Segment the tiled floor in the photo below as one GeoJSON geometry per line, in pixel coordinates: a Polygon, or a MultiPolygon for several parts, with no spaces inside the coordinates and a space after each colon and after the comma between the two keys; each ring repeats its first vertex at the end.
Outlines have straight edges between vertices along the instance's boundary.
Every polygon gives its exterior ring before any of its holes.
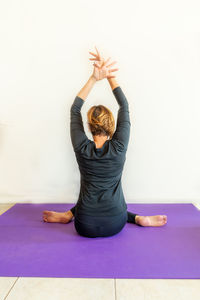
{"type": "MultiPolygon", "coordinates": [[[[161,279],[157,280],[153,279],[98,279],[76,278],[51,278],[17,277],[0,277],[0,300],[41,300],[45,299],[52,300],[101,300],[130,300],[134,299],[141,300],[189,300],[196,300],[200,299],[200,280],[181,280],[161,279]]],[[[0,215],[10,208],[15,204],[0,204],[0,215]]]]}

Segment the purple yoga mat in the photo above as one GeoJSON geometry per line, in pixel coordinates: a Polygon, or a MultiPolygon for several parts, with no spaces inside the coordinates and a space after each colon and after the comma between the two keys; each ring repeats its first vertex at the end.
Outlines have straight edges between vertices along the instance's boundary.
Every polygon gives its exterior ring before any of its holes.
{"type": "Polygon", "coordinates": [[[127,223],[120,233],[110,237],[89,238],[80,236],[75,229],[73,220],[69,224],[45,223],[42,218],[42,210],[67,211],[75,204],[17,204],[0,216],[0,276],[11,277],[58,277],[81,278],[127,278],[150,279],[168,278],[175,279],[200,279],[200,211],[191,204],[127,204],[129,211],[142,215],[148,215],[167,214],[169,223],[161,227],[143,227],[135,224],[127,223]]]}

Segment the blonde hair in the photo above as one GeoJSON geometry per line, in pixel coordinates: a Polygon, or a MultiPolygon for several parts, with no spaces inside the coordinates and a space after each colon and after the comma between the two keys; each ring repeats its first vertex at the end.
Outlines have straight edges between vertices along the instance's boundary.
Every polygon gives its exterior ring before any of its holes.
{"type": "Polygon", "coordinates": [[[115,121],[112,112],[106,107],[102,105],[98,105],[96,106],[92,106],[87,113],[88,123],[89,128],[93,136],[94,135],[98,135],[109,136],[110,138],[111,139],[114,133],[115,125],[115,121]]]}

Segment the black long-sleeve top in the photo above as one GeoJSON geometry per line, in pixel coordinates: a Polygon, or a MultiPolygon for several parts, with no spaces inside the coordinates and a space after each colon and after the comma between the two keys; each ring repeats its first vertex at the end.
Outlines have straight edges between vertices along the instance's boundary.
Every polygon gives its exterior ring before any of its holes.
{"type": "Polygon", "coordinates": [[[127,205],[125,201],[121,183],[121,178],[124,165],[126,158],[126,153],[128,145],[130,133],[130,126],[129,107],[128,102],[120,86],[119,86],[112,90],[115,97],[119,105],[117,124],[115,132],[111,139],[106,141],[101,148],[96,148],[94,141],[92,141],[85,135],[81,113],[81,108],[84,103],[84,100],[77,96],[76,97],[71,107],[70,113],[70,134],[73,147],[80,172],[80,191],[78,200],[75,208],[77,212],[75,213],[93,216],[114,216],[121,213],[127,209],[127,205]]]}

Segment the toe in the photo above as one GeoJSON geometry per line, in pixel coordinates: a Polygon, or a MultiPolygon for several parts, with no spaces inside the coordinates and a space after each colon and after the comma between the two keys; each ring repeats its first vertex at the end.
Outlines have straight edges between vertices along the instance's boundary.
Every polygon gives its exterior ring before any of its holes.
{"type": "Polygon", "coordinates": [[[167,219],[165,215],[163,219],[164,224],[168,223],[167,222],[167,219]]]}
{"type": "Polygon", "coordinates": [[[47,221],[47,216],[43,216],[43,220],[46,221],[47,221]]]}

